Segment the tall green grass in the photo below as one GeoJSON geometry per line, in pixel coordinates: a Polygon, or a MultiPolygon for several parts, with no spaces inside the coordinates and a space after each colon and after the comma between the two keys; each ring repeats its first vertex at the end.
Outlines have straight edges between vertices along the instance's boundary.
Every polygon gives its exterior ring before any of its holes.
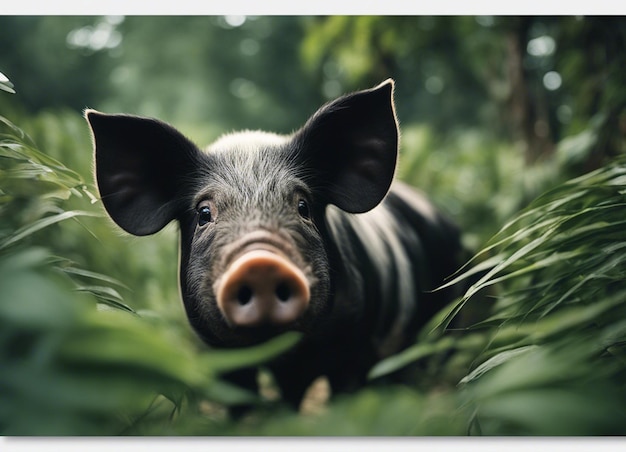
{"type": "Polygon", "coordinates": [[[453,389],[459,405],[473,413],[467,420],[467,433],[494,435],[604,435],[626,434],[626,161],[619,159],[605,167],[569,181],[540,196],[501,229],[450,284],[481,275],[459,301],[432,323],[415,346],[381,363],[371,371],[373,379],[420,360],[430,362],[438,376],[454,376],[457,382],[453,389]],[[495,300],[489,317],[461,334],[452,334],[444,332],[452,319],[473,303],[486,302],[485,291],[495,300]]]}

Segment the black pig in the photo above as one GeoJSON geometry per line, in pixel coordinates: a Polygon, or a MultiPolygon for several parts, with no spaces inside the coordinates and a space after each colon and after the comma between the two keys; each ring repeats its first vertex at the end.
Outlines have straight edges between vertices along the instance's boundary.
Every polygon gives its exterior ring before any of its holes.
{"type": "MultiPolygon", "coordinates": [[[[461,247],[457,228],[431,206],[421,194],[398,182],[392,185],[398,152],[398,128],[393,101],[393,80],[388,80],[376,87],[344,96],[321,107],[300,130],[288,136],[248,131],[223,136],[203,152],[170,125],[153,119],[124,115],[109,115],[90,110],[85,112],[94,136],[97,182],[103,203],[111,218],[126,231],[139,236],[155,233],[175,219],[180,227],[180,288],[189,323],[206,343],[217,347],[237,347],[255,344],[288,330],[301,331],[304,337],[297,347],[269,364],[285,399],[297,406],[309,384],[318,376],[326,375],[333,392],[351,390],[364,384],[367,372],[375,362],[411,344],[419,327],[454,295],[449,291],[429,292],[455,270],[461,247]]],[[[231,375],[232,379],[251,388],[255,386],[255,369],[247,369],[231,375]]]]}

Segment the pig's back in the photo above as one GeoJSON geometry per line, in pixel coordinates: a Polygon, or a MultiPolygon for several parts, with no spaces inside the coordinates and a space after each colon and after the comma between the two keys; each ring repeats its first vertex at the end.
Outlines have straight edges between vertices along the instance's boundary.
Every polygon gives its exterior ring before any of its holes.
{"type": "Polygon", "coordinates": [[[379,358],[395,353],[413,341],[419,327],[456,295],[452,290],[428,293],[443,283],[445,278],[454,272],[458,267],[462,251],[459,231],[453,223],[434,208],[422,194],[403,183],[395,182],[383,202],[373,210],[363,214],[348,214],[332,206],[327,209],[327,223],[331,241],[335,247],[331,263],[338,276],[335,291],[335,310],[337,316],[348,317],[367,333],[379,358]]]}

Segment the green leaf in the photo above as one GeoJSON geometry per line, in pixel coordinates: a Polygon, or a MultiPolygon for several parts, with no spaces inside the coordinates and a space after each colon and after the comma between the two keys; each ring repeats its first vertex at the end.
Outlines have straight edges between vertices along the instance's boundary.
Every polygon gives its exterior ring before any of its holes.
{"type": "Polygon", "coordinates": [[[106,286],[84,285],[80,285],[76,287],[76,291],[89,293],[95,296],[98,300],[103,305],[133,313],[135,312],[132,308],[124,303],[122,297],[115,289],[106,286]]]}
{"type": "Polygon", "coordinates": [[[409,365],[413,364],[420,359],[436,354],[444,352],[450,349],[454,346],[454,341],[451,337],[446,337],[434,343],[418,343],[402,351],[379,362],[371,368],[368,374],[368,379],[371,380],[393,373],[409,365]]]}
{"type": "Polygon", "coordinates": [[[15,94],[14,86],[8,78],[1,72],[0,73],[0,90],[14,94],[15,94]]]}
{"type": "Polygon", "coordinates": [[[465,384],[480,377],[487,372],[496,367],[521,354],[526,353],[536,348],[536,345],[529,345],[502,352],[484,362],[473,371],[461,379],[459,385],[465,384]]]}
{"type": "Polygon", "coordinates": [[[5,248],[53,224],[58,223],[67,219],[83,216],[100,216],[97,213],[85,211],[65,211],[60,213],[43,218],[21,228],[13,234],[4,239],[0,243],[0,250],[5,248]]]}
{"type": "Polygon", "coordinates": [[[247,366],[252,366],[261,364],[278,355],[288,350],[297,344],[302,337],[301,333],[293,332],[288,332],[267,341],[259,345],[245,348],[222,350],[213,350],[207,363],[212,371],[221,373],[247,366]]]}

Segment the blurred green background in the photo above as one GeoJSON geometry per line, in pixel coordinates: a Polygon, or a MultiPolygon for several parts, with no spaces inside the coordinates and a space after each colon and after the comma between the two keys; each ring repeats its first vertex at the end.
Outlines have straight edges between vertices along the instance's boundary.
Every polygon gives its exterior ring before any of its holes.
{"type": "Polygon", "coordinates": [[[626,22],[623,17],[239,16],[78,17],[0,16],[0,320],[0,433],[7,435],[114,435],[119,434],[302,435],[626,434],[625,357],[626,236],[623,225],[626,190],[623,160],[626,130],[626,22]],[[265,129],[287,134],[296,129],[323,103],[346,92],[372,87],[390,76],[396,80],[395,101],[402,132],[398,177],[423,190],[461,226],[466,247],[480,253],[472,263],[489,272],[472,293],[447,309],[416,340],[416,347],[374,369],[373,386],[300,415],[284,410],[266,372],[261,374],[265,391],[260,398],[222,382],[220,374],[248,363],[260,363],[299,340],[289,335],[255,349],[227,353],[205,349],[189,330],[179,299],[177,277],[178,242],[175,224],[150,238],[128,237],[105,217],[94,186],[91,141],[81,110],[85,108],[152,116],[168,121],[201,146],[234,129],[265,129]],[[444,331],[448,312],[485,311],[488,319],[463,333],[444,331]],[[421,369],[413,385],[398,387],[384,384],[386,373],[416,362],[421,369]],[[258,407],[243,420],[231,421],[223,408],[240,400],[253,400],[258,407]]]}

